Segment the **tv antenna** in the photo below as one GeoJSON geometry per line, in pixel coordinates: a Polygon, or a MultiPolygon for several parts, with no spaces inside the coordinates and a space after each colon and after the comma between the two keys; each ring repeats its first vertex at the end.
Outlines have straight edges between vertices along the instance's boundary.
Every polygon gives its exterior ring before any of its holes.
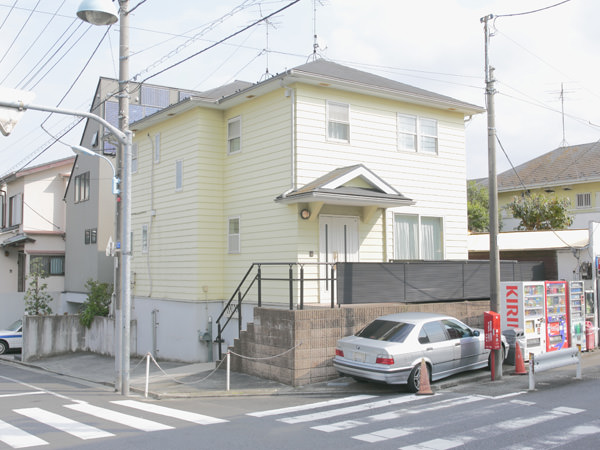
{"type": "Polygon", "coordinates": [[[324,0],[313,0],[313,50],[312,54],[308,57],[307,61],[311,60],[315,61],[323,56],[319,52],[320,47],[318,42],[317,27],[317,3],[324,7],[324,0]]]}
{"type": "Polygon", "coordinates": [[[565,98],[565,94],[571,93],[575,91],[565,91],[563,82],[561,82],[561,87],[560,91],[554,91],[550,93],[555,94],[559,94],[559,98],[561,103],[561,107],[562,129],[562,140],[559,147],[566,147],[569,145],[566,139],[565,122],[564,102],[565,98]]]}
{"type": "MultiPolygon", "coordinates": [[[[264,73],[259,80],[260,81],[266,80],[272,76],[269,71],[269,51],[270,53],[269,44],[269,28],[272,27],[275,29],[277,29],[275,22],[270,19],[265,19],[263,23],[265,27],[266,43],[265,49],[263,51],[266,55],[266,68],[264,73]]],[[[262,11],[261,5],[259,3],[259,9],[261,17],[263,16],[262,11]]]]}

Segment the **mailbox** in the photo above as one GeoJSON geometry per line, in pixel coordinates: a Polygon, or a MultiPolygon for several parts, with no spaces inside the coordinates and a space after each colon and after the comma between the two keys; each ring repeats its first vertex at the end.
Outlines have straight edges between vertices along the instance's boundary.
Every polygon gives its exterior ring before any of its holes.
{"type": "Polygon", "coordinates": [[[497,350],[501,349],[501,325],[500,314],[492,311],[484,312],[484,322],[485,344],[485,349],[497,350]]]}

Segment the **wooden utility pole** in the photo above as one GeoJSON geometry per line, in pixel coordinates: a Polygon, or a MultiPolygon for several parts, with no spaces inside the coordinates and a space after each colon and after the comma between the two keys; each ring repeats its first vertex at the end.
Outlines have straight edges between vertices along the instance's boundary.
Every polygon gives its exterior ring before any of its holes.
{"type": "MultiPolygon", "coordinates": [[[[488,179],[489,201],[489,241],[490,279],[490,309],[495,312],[500,313],[500,301],[499,297],[500,287],[500,263],[498,243],[499,224],[498,213],[498,196],[496,166],[496,132],[494,99],[495,89],[494,68],[489,65],[489,50],[490,32],[488,22],[493,19],[494,15],[488,15],[479,20],[484,24],[485,42],[485,66],[486,100],[488,131],[488,179]]],[[[502,349],[498,350],[492,350],[495,363],[493,367],[492,380],[500,380],[502,376],[502,366],[503,358],[502,349]]]]}

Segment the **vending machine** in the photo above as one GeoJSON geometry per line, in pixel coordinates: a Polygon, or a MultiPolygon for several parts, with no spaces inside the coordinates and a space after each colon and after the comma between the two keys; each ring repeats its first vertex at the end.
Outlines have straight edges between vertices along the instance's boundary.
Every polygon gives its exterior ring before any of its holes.
{"type": "Polygon", "coordinates": [[[585,320],[586,322],[585,311],[585,306],[584,281],[571,281],[569,284],[569,312],[570,347],[574,347],[579,345],[582,351],[586,351],[585,320]]]}
{"type": "Polygon", "coordinates": [[[546,351],[545,306],[545,282],[530,282],[516,281],[514,282],[502,282],[500,297],[502,330],[512,329],[520,329],[524,332],[525,348],[521,349],[524,359],[528,361],[529,353],[538,354],[546,351]]]}
{"type": "Polygon", "coordinates": [[[553,351],[570,347],[569,330],[568,300],[567,298],[567,281],[545,281],[546,299],[545,303],[546,321],[546,351],[553,351]]]}

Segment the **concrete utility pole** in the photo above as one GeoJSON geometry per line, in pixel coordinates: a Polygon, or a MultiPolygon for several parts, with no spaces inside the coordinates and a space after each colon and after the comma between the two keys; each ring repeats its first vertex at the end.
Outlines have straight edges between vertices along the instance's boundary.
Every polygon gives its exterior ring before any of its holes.
{"type": "MultiPolygon", "coordinates": [[[[490,307],[492,311],[500,313],[500,301],[499,297],[500,287],[500,263],[498,243],[499,224],[498,215],[498,196],[496,166],[496,135],[494,99],[495,89],[494,68],[489,65],[489,49],[490,33],[488,23],[495,16],[489,15],[479,19],[484,24],[485,44],[485,65],[486,99],[488,130],[488,179],[489,201],[489,233],[490,287],[490,307]]],[[[492,380],[500,380],[502,376],[502,364],[503,360],[502,349],[492,350],[495,363],[492,376],[492,380]]]]}

